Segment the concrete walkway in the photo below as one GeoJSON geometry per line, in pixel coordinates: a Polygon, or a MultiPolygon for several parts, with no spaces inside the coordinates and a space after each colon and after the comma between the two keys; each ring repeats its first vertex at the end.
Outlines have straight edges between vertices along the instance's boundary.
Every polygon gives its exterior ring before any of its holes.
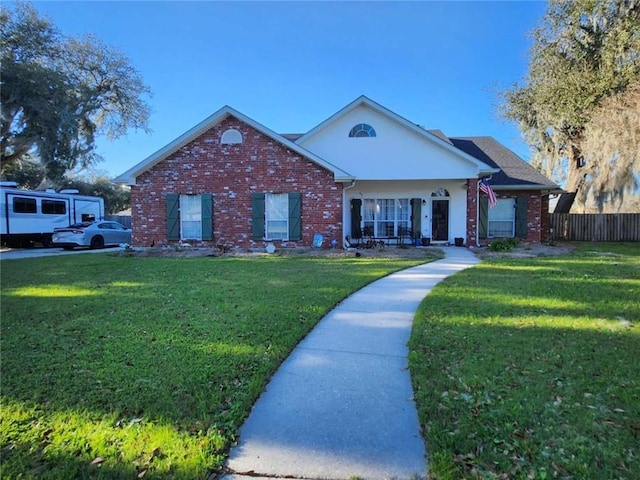
{"type": "Polygon", "coordinates": [[[232,450],[227,466],[230,473],[225,480],[239,480],[251,476],[317,479],[378,479],[424,477],[427,471],[425,449],[420,430],[407,363],[407,345],[414,315],[421,301],[437,283],[448,276],[477,263],[478,259],[465,248],[447,247],[445,259],[401,271],[372,283],[346,299],[327,315],[297,347],[277,371],[240,431],[240,444],[232,450]]]}

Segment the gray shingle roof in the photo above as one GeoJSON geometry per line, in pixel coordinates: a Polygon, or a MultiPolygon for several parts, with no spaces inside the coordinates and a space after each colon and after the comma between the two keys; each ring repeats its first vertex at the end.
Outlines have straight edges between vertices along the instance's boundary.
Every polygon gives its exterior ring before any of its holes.
{"type": "Polygon", "coordinates": [[[450,144],[453,144],[451,140],[440,130],[436,129],[429,129],[428,132],[434,135],[450,144]]]}
{"type": "Polygon", "coordinates": [[[479,137],[450,137],[451,142],[459,149],[487,164],[502,169],[497,173],[492,175],[490,183],[494,188],[511,186],[520,187],[538,187],[546,189],[559,189],[558,185],[539,172],[512,151],[493,138],[488,136],[479,137]]]}

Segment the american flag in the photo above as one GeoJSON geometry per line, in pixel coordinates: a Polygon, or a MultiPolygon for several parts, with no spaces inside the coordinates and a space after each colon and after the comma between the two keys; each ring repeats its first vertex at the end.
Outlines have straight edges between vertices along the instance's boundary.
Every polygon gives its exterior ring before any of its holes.
{"type": "Polygon", "coordinates": [[[494,208],[497,204],[497,199],[495,194],[493,190],[489,184],[487,179],[485,177],[480,181],[479,186],[480,190],[487,195],[488,199],[488,204],[489,208],[494,208]]]}

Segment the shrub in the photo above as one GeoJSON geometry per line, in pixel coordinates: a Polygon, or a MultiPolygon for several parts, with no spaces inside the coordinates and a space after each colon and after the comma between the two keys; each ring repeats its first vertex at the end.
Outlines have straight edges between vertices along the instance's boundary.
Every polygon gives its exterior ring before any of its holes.
{"type": "Polygon", "coordinates": [[[508,238],[506,239],[496,240],[488,244],[488,249],[492,251],[509,251],[518,246],[520,240],[513,238],[508,238]]]}

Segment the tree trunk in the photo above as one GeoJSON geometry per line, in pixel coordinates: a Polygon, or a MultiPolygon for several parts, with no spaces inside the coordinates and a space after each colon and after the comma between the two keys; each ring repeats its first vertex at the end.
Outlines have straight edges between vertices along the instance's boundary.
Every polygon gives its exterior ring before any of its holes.
{"type": "Polygon", "coordinates": [[[577,209],[584,209],[585,198],[584,191],[586,184],[586,168],[582,159],[580,148],[573,146],[568,150],[568,166],[567,179],[564,188],[565,191],[575,194],[573,205],[570,208],[575,214],[577,209]]]}

